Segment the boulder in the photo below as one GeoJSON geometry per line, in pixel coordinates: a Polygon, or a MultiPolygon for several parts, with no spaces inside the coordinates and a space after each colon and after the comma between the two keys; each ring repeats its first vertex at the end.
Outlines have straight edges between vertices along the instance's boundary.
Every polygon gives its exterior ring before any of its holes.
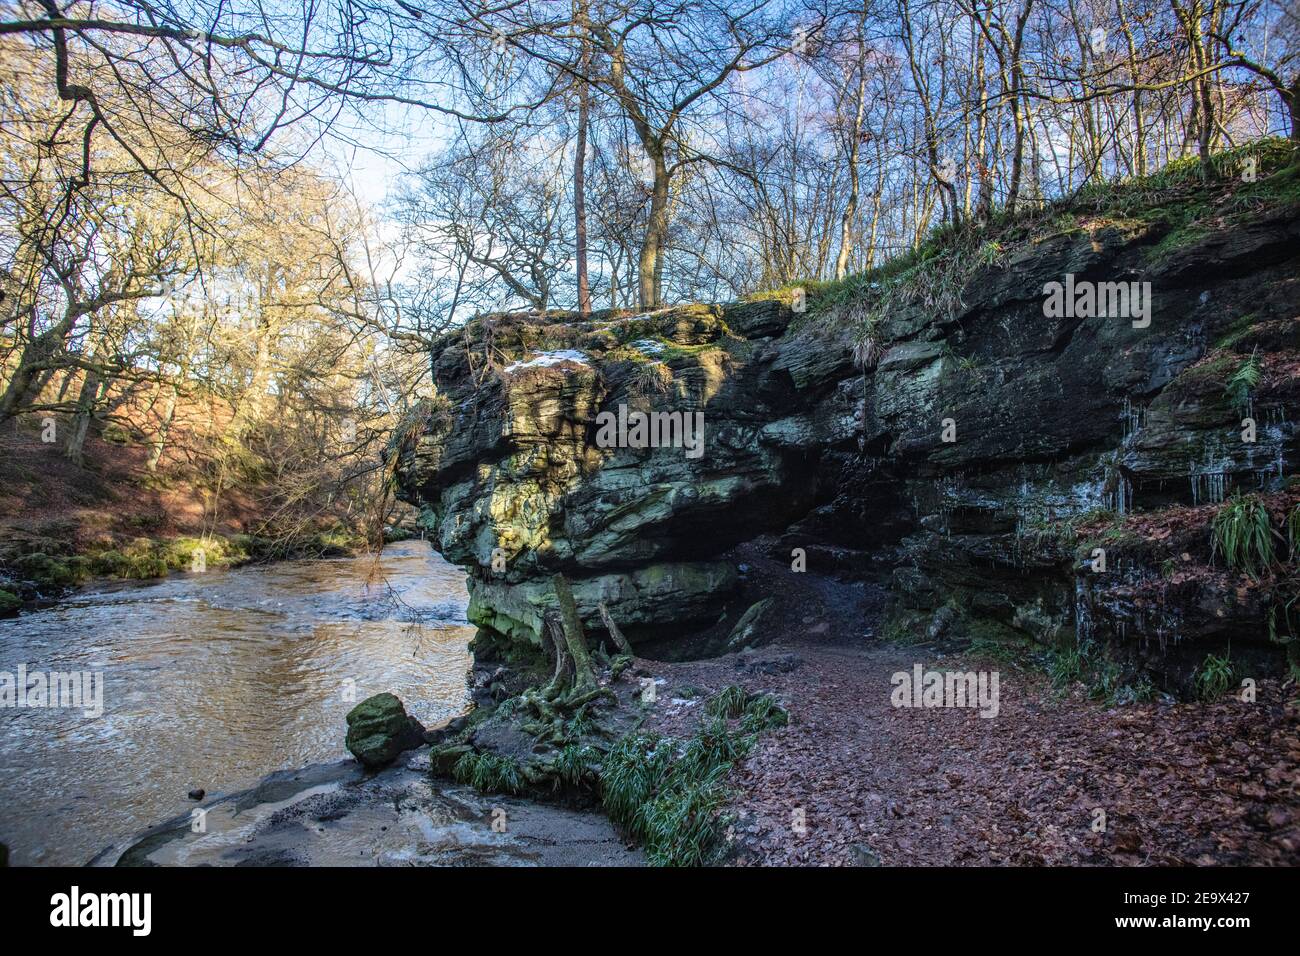
{"type": "Polygon", "coordinates": [[[725,647],[729,650],[738,650],[751,644],[755,639],[762,619],[772,604],[774,599],[769,597],[753,604],[743,615],[733,628],[728,636],[725,647]]]}
{"type": "Polygon", "coordinates": [[[392,693],[382,693],[370,697],[356,705],[346,716],[348,729],[345,743],[349,752],[368,768],[380,768],[392,762],[400,753],[423,744],[425,730],[418,720],[408,714],[400,700],[392,693]]]}

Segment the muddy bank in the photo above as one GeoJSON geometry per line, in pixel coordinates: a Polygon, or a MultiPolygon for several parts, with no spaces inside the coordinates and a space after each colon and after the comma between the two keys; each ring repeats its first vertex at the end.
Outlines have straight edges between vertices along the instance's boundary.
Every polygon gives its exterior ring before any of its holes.
{"type": "Polygon", "coordinates": [[[501,796],[483,796],[466,787],[442,786],[430,776],[427,751],[413,751],[390,768],[371,774],[350,760],[273,773],[253,788],[200,804],[198,825],[193,812],[176,816],[123,845],[108,848],[94,858],[93,865],[270,866],[640,866],[641,853],[625,846],[603,816],[501,796]]]}

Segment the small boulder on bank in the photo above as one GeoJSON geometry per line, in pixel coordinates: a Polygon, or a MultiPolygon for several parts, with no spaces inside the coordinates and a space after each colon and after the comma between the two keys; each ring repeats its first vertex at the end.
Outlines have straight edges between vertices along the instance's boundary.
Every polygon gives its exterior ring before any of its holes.
{"type": "Polygon", "coordinates": [[[408,714],[400,700],[392,693],[381,693],[370,697],[356,705],[346,716],[348,727],[346,745],[349,752],[368,768],[379,768],[391,763],[402,752],[420,745],[424,742],[425,729],[420,722],[408,714]]]}
{"type": "Polygon", "coordinates": [[[750,606],[734,627],[727,638],[726,646],[729,651],[736,650],[750,645],[756,637],[760,622],[775,600],[769,596],[750,606]]]}

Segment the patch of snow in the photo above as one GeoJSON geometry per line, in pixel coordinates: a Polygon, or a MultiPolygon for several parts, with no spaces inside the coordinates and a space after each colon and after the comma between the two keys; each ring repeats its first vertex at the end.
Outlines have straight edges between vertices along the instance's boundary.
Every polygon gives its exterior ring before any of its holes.
{"type": "Polygon", "coordinates": [[[643,339],[630,342],[630,347],[634,348],[646,355],[655,355],[663,352],[666,347],[664,343],[655,340],[647,339],[643,339]]]}
{"type": "Polygon", "coordinates": [[[567,362],[585,365],[589,365],[589,357],[581,351],[570,349],[540,352],[531,359],[516,361],[505,367],[504,372],[510,374],[526,368],[555,366],[567,362]]]}

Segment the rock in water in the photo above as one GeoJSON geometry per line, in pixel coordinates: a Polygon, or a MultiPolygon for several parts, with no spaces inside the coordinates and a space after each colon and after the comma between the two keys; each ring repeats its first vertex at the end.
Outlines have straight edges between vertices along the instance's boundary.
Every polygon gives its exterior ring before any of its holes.
{"type": "Polygon", "coordinates": [[[379,768],[391,763],[399,754],[424,742],[424,728],[418,720],[408,714],[400,700],[392,693],[382,693],[370,697],[358,704],[346,716],[348,727],[346,742],[347,750],[368,768],[379,768]]]}

